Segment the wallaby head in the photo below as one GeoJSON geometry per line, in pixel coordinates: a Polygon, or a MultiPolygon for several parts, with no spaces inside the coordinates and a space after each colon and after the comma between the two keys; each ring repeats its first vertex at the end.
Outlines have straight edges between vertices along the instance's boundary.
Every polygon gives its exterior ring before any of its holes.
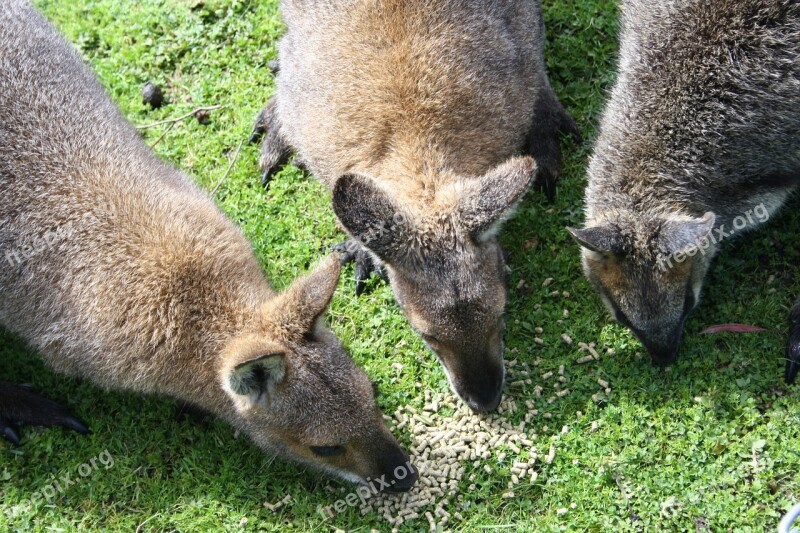
{"type": "Polygon", "coordinates": [[[504,379],[503,349],[504,311],[506,300],[506,269],[503,254],[496,236],[499,226],[528,188],[534,173],[535,162],[529,157],[512,158],[479,178],[447,179],[439,189],[427,191],[424,198],[399,198],[367,176],[351,174],[340,177],[334,186],[333,205],[339,220],[351,234],[384,263],[395,297],[411,324],[421,335],[443,364],[452,388],[473,410],[481,412],[494,409],[500,401],[504,379]]]}
{"type": "Polygon", "coordinates": [[[219,362],[219,378],[223,389],[232,400],[236,413],[233,422],[263,447],[354,482],[366,482],[370,479],[385,479],[391,486],[391,490],[408,490],[418,478],[407,458],[387,428],[375,401],[372,384],[364,372],[355,365],[335,336],[326,326],[322,317],[333,295],[339,276],[339,260],[332,256],[313,273],[296,281],[290,288],[261,306],[255,319],[243,332],[226,345],[219,362]]]}
{"type": "Polygon", "coordinates": [[[700,217],[695,217],[672,214],[651,216],[615,211],[609,218],[589,224],[583,229],[567,229],[581,246],[584,272],[616,320],[631,330],[645,346],[656,364],[667,365],[673,363],[677,355],[686,318],[699,302],[703,280],[716,250],[711,236],[715,220],[714,214],[709,212],[700,217]]]}

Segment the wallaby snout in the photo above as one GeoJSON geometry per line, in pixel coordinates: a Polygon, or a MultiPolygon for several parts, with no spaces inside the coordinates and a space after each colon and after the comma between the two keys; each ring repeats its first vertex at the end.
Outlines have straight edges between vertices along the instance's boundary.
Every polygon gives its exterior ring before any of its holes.
{"type": "Polygon", "coordinates": [[[406,492],[412,488],[417,482],[419,475],[406,454],[393,442],[388,442],[385,447],[385,451],[380,460],[379,467],[380,475],[379,479],[383,480],[385,485],[384,490],[391,493],[399,493],[406,492]]]}
{"type": "Polygon", "coordinates": [[[474,411],[478,413],[488,412],[496,409],[502,399],[502,392],[505,380],[505,369],[502,354],[502,342],[494,354],[489,350],[475,352],[449,353],[435,350],[445,369],[451,386],[456,394],[474,411]]]}
{"type": "Polygon", "coordinates": [[[682,335],[682,331],[677,331],[668,342],[650,341],[643,337],[638,337],[647,350],[651,357],[652,363],[663,368],[671,365],[676,361],[680,346],[682,335]]]}
{"type": "Polygon", "coordinates": [[[467,385],[460,387],[459,394],[474,412],[481,413],[492,411],[496,409],[500,403],[505,379],[505,375],[502,363],[499,370],[492,368],[490,372],[471,376],[466,381],[467,385]]]}

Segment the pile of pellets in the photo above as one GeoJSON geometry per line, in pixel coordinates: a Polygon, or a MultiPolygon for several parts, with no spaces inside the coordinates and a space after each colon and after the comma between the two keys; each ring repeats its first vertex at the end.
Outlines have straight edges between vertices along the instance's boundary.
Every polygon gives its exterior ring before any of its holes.
{"type": "MultiPolygon", "coordinates": [[[[555,456],[555,447],[550,445],[543,458],[537,434],[526,432],[526,421],[514,426],[499,414],[484,416],[475,415],[451,395],[427,394],[425,407],[421,411],[407,405],[394,413],[395,431],[410,431],[412,442],[409,452],[412,464],[419,474],[417,485],[409,492],[400,495],[383,493],[368,501],[361,508],[361,514],[377,512],[395,528],[408,521],[426,520],[432,532],[451,523],[456,525],[464,520],[458,504],[464,497],[458,492],[469,466],[474,470],[481,468],[488,474],[496,475],[500,464],[510,464],[511,475],[508,481],[508,491],[503,494],[503,498],[514,498],[513,487],[524,481],[535,482],[538,476],[537,461],[552,462],[555,456]],[[444,416],[438,412],[443,408],[454,410],[453,416],[444,416]]],[[[512,413],[517,407],[513,399],[505,398],[499,409],[512,413]]],[[[476,473],[468,475],[468,492],[474,492],[476,473]]]]}
{"type": "MultiPolygon", "coordinates": [[[[532,400],[519,400],[514,397],[523,392],[545,398],[548,407],[570,393],[563,364],[557,371],[542,372],[536,371],[540,358],[530,363],[514,360],[507,361],[507,383],[503,400],[496,413],[478,416],[451,394],[425,393],[425,403],[422,409],[406,406],[399,408],[391,418],[393,433],[411,433],[410,457],[419,474],[419,481],[411,491],[401,494],[380,493],[359,506],[362,514],[379,513],[397,532],[399,527],[412,521],[415,528],[420,529],[419,521],[426,521],[431,532],[459,525],[465,519],[461,512],[469,506],[470,495],[476,491],[476,472],[482,470],[505,483],[504,499],[515,498],[515,488],[523,488],[536,482],[543,465],[552,463],[556,456],[556,448],[560,435],[568,432],[570,427],[548,428],[551,413],[537,411],[532,400]],[[522,419],[513,425],[509,419],[520,409],[524,414],[513,418],[522,419]]],[[[579,347],[593,357],[594,348],[579,347]]],[[[564,514],[568,509],[560,509],[559,513],[564,514]]]]}

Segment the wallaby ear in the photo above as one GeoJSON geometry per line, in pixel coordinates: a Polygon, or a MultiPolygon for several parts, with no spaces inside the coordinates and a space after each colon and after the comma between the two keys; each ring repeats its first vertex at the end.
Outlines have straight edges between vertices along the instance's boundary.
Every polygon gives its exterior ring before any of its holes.
{"type": "Polygon", "coordinates": [[[383,260],[394,257],[402,248],[402,226],[407,222],[407,218],[401,211],[395,201],[369,178],[357,175],[349,174],[338,178],[333,189],[333,208],[339,220],[353,237],[383,260]]]}
{"type": "Polygon", "coordinates": [[[222,387],[234,400],[240,409],[249,409],[255,404],[261,402],[269,402],[274,389],[282,382],[286,374],[285,348],[277,342],[266,340],[259,335],[249,334],[234,339],[223,351],[220,362],[220,376],[222,387]]]}
{"type": "Polygon", "coordinates": [[[671,219],[663,223],[659,235],[659,244],[661,249],[667,254],[672,254],[689,250],[698,247],[702,241],[710,235],[714,227],[716,217],[713,212],[706,212],[702,217],[693,219],[685,220],[671,219]]]}
{"type": "Polygon", "coordinates": [[[290,287],[265,305],[265,311],[268,320],[274,324],[288,336],[296,339],[313,330],[317,321],[326,310],[332,298],[336,288],[341,270],[340,261],[336,254],[330,254],[313,272],[296,280],[290,287]]]}
{"type": "Polygon", "coordinates": [[[227,389],[237,396],[239,400],[250,406],[254,405],[260,402],[268,402],[276,386],[281,383],[286,374],[285,357],[284,353],[267,353],[239,363],[230,370],[227,376],[228,385],[227,389]]]}
{"type": "Polygon", "coordinates": [[[475,240],[483,241],[496,234],[504,220],[512,215],[514,206],[523,196],[532,182],[536,167],[535,161],[529,156],[512,158],[494,168],[484,175],[470,182],[466,185],[460,207],[460,217],[462,225],[475,240]]]}
{"type": "Polygon", "coordinates": [[[566,229],[579,245],[589,250],[603,254],[612,254],[616,256],[621,256],[625,255],[627,249],[626,244],[626,240],[617,228],[610,226],[596,226],[582,229],[567,227],[566,229]]]}

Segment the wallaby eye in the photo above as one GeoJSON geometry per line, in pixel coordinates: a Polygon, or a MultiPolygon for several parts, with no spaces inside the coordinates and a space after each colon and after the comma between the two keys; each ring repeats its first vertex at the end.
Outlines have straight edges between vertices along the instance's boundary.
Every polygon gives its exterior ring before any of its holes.
{"type": "Polygon", "coordinates": [[[334,456],[341,455],[345,450],[344,446],[311,446],[310,448],[313,453],[318,456],[323,457],[330,457],[334,456]]]}
{"type": "Polygon", "coordinates": [[[441,341],[436,337],[432,335],[425,334],[421,335],[423,336],[424,340],[430,344],[434,344],[439,345],[441,344],[441,341]]]}

